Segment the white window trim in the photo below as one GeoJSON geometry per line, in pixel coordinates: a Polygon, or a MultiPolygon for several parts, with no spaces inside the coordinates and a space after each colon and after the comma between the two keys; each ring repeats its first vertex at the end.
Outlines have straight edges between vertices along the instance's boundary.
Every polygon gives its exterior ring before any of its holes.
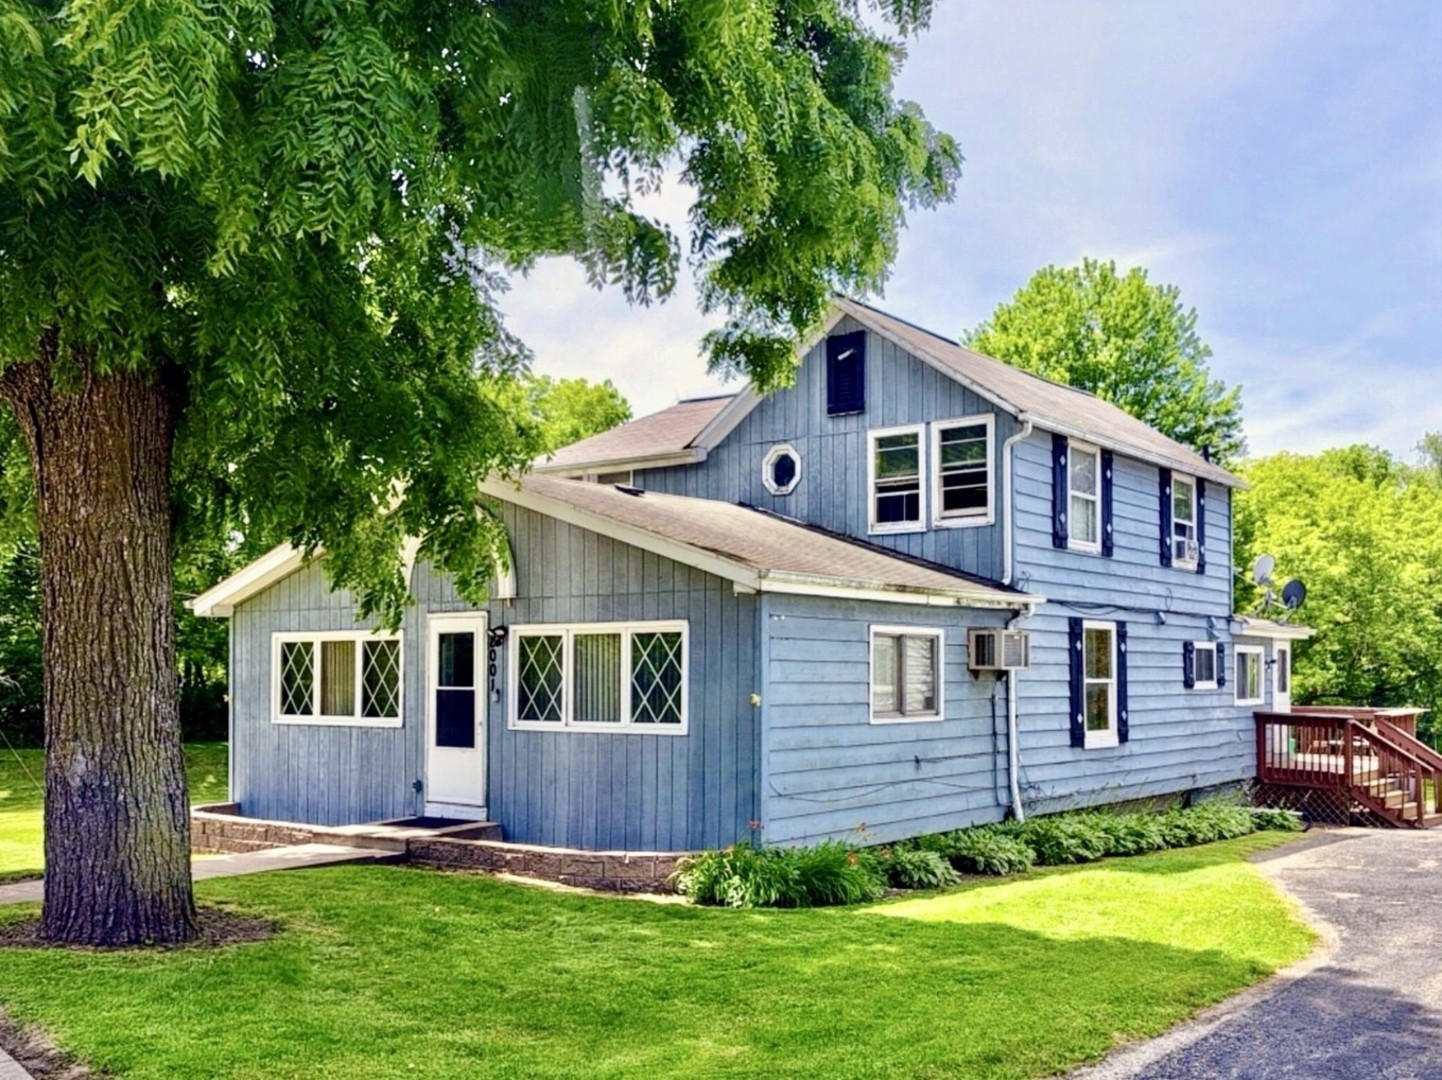
{"type": "Polygon", "coordinates": [[[1116,622],[1088,620],[1083,622],[1082,656],[1078,659],[1082,666],[1082,699],[1081,703],[1084,738],[1084,749],[1114,748],[1120,745],[1118,725],[1118,702],[1119,686],[1118,661],[1119,642],[1116,622]],[[1109,680],[1089,679],[1086,673],[1086,647],[1085,638],[1087,630],[1104,630],[1109,634],[1111,654],[1109,669],[1112,675],[1109,680]],[[1110,686],[1109,703],[1109,727],[1105,730],[1093,730],[1087,724],[1086,709],[1087,687],[1091,684],[1105,684],[1110,686]]]}
{"type": "Polygon", "coordinates": [[[1265,650],[1262,646],[1246,645],[1235,645],[1233,651],[1235,670],[1234,704],[1239,705],[1260,705],[1265,704],[1266,682],[1265,650]],[[1258,684],[1260,697],[1252,698],[1242,696],[1245,692],[1245,680],[1242,672],[1243,664],[1241,658],[1245,655],[1255,656],[1258,667],[1258,684]]]}
{"type": "Polygon", "coordinates": [[[776,496],[790,495],[800,483],[802,476],[802,457],[792,444],[786,443],[771,447],[763,459],[762,468],[762,476],[763,484],[769,493],[776,496]],[[771,468],[775,461],[784,454],[788,454],[795,460],[796,470],[790,485],[776,485],[772,479],[771,468]]]}
{"type": "Polygon", "coordinates": [[[938,528],[961,528],[993,525],[995,520],[995,479],[994,414],[986,413],[935,422],[931,425],[931,484],[932,526],[938,528]],[[976,426],[984,424],[986,432],[986,465],[987,501],[985,511],[944,516],[942,495],[941,438],[943,432],[958,427],[976,426]]]}
{"type": "Polygon", "coordinates": [[[945,718],[945,633],[943,628],[935,627],[898,625],[872,625],[870,629],[868,643],[868,712],[870,723],[874,725],[939,722],[945,718]],[[934,712],[892,715],[888,714],[877,714],[875,710],[875,642],[878,635],[921,637],[930,637],[936,640],[936,700],[934,712]]]}
{"type": "Polygon", "coordinates": [[[921,532],[926,530],[928,517],[927,446],[925,423],[887,428],[871,429],[867,432],[867,459],[868,533],[872,535],[886,535],[921,532]],[[876,519],[876,443],[880,438],[913,433],[917,438],[919,515],[915,522],[879,524],[876,519]]]}
{"type": "Polygon", "coordinates": [[[507,725],[509,730],[628,735],[685,736],[689,729],[689,698],[691,689],[689,667],[689,623],[685,620],[657,621],[585,622],[552,624],[531,624],[512,626],[508,635],[507,682],[507,725]],[[631,684],[632,634],[678,632],[681,636],[682,691],[680,697],[680,724],[636,723],[631,717],[631,684]],[[576,721],[573,717],[574,636],[617,633],[621,635],[622,716],[620,722],[576,721]],[[558,721],[518,720],[520,638],[531,636],[557,636],[563,636],[562,660],[562,719],[558,721]]]}
{"type": "Polygon", "coordinates": [[[1104,482],[1101,447],[1075,439],[1068,439],[1068,457],[1066,465],[1067,489],[1066,509],[1068,529],[1067,549],[1093,554],[1100,554],[1102,549],[1102,531],[1104,527],[1102,508],[1102,494],[1104,482]],[[1092,495],[1078,492],[1078,497],[1092,499],[1096,506],[1096,541],[1083,541],[1076,537],[1073,528],[1077,517],[1072,510],[1073,493],[1071,484],[1072,466],[1072,454],[1081,453],[1093,456],[1096,461],[1096,492],[1092,495]]]}
{"type": "Polygon", "coordinates": [[[352,631],[279,632],[272,633],[271,668],[271,718],[273,724],[391,728],[400,728],[403,724],[405,704],[404,688],[405,648],[401,642],[397,674],[398,715],[394,717],[367,717],[360,715],[364,708],[363,693],[364,663],[361,647],[357,645],[355,698],[357,714],[350,716],[321,715],[317,712],[307,715],[282,715],[281,710],[281,646],[287,643],[310,642],[313,649],[312,709],[320,709],[320,697],[322,653],[320,643],[324,641],[350,641],[359,643],[367,641],[402,641],[400,633],[360,630],[352,631]]]}
{"type": "Polygon", "coordinates": [[[1292,650],[1289,645],[1273,644],[1273,688],[1274,696],[1286,695],[1290,699],[1292,682],[1291,677],[1291,658],[1292,650]]]}
{"type": "Polygon", "coordinates": [[[1214,690],[1218,688],[1217,676],[1218,672],[1217,642],[1209,641],[1193,641],[1194,658],[1193,662],[1194,684],[1193,688],[1197,690],[1214,690]],[[1195,658],[1204,651],[1211,652],[1213,659],[1213,679],[1205,680],[1195,676],[1198,669],[1195,658]]]}
{"type": "Polygon", "coordinates": [[[1189,486],[1191,491],[1191,514],[1190,523],[1194,540],[1198,534],[1198,518],[1200,510],[1196,477],[1184,474],[1172,474],[1171,489],[1166,493],[1172,509],[1172,532],[1168,539],[1172,552],[1172,564],[1174,568],[1194,571],[1200,559],[1190,559],[1176,556],[1176,532],[1175,499],[1176,485],[1179,481],[1189,486]]]}

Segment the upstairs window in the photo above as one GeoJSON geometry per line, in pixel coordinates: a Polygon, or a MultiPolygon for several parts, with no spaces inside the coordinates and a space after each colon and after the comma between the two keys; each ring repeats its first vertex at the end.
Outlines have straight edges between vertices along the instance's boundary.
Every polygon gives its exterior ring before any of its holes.
{"type": "Polygon", "coordinates": [[[870,532],[877,533],[915,531],[924,527],[925,513],[924,502],[922,426],[870,432],[869,470],[870,474],[870,532]]]}
{"type": "Polygon", "coordinates": [[[1068,507],[1069,515],[1068,548],[1090,552],[1101,552],[1101,511],[1102,471],[1101,452],[1097,447],[1071,440],[1068,450],[1068,507]]]}
{"type": "Polygon", "coordinates": [[[1197,519],[1197,489],[1195,481],[1187,477],[1174,475],[1172,481],[1172,558],[1174,566],[1189,569],[1195,569],[1199,558],[1197,519]]]}
{"type": "Polygon", "coordinates": [[[799,484],[801,472],[800,457],[794,447],[784,444],[770,448],[763,461],[762,470],[763,484],[768,492],[774,495],[782,496],[790,494],[799,484]]]}
{"type": "Polygon", "coordinates": [[[939,629],[908,627],[873,627],[871,633],[871,685],[872,701],[871,718],[873,723],[936,719],[941,717],[941,659],[943,631],[939,629]]]}
{"type": "Polygon", "coordinates": [[[276,633],[273,639],[273,717],[276,723],[352,724],[362,726],[400,726],[401,679],[401,650],[398,636],[378,635],[366,631],[313,634],[276,633]]]}
{"type": "Polygon", "coordinates": [[[865,411],[865,383],[866,335],[863,330],[851,333],[831,336],[827,340],[827,415],[834,416],[861,413],[865,411]]]}
{"type": "Polygon", "coordinates": [[[935,479],[932,499],[936,525],[942,527],[991,524],[992,520],[992,444],[993,418],[989,415],[933,425],[932,455],[935,479]]]}

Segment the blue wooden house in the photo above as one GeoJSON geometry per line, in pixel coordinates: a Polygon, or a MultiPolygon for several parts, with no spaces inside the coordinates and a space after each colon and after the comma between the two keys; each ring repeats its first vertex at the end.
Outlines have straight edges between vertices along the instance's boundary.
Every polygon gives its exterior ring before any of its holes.
{"type": "Polygon", "coordinates": [[[1029,375],[861,303],[839,300],[819,337],[805,347],[795,386],[763,398],[750,391],[686,402],[561,450],[518,486],[488,479],[480,486],[510,537],[510,562],[483,608],[469,605],[423,561],[411,569],[414,603],[396,635],[356,623],[354,602],[290,547],[276,550],[192,602],[197,613],[231,618],[232,796],[247,816],[320,824],[358,823],[420,815],[496,821],[513,841],[597,850],[672,851],[722,846],[757,830],[772,844],[863,834],[882,841],[1033,813],[1211,788],[1255,775],[1254,709],[1286,710],[1292,628],[1232,617],[1231,473],[1092,395],[1029,375]]]}

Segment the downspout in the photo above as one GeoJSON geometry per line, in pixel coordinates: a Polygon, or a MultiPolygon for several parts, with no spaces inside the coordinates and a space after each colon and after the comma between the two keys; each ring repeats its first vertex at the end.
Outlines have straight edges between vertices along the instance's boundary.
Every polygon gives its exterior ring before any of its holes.
{"type": "MultiPolygon", "coordinates": [[[[1030,419],[1026,419],[1018,430],[1002,444],[1003,531],[1003,585],[1011,585],[1014,577],[1014,555],[1013,544],[1014,522],[1013,472],[1012,463],[1014,446],[1032,434],[1034,426],[1030,419]]],[[[1008,773],[1012,815],[1018,822],[1026,820],[1019,780],[1020,759],[1018,733],[1017,689],[1018,671],[1013,670],[1006,672],[1007,686],[1008,773]]],[[[1013,629],[1018,623],[1032,614],[1034,609],[1030,604],[1008,620],[1007,629],[1013,629]]]]}
{"type": "Polygon", "coordinates": [[[1002,488],[1004,500],[1003,515],[1003,568],[1002,585],[1011,585],[1014,577],[1014,506],[1012,473],[1013,447],[1032,434],[1035,425],[1027,418],[1020,429],[1004,441],[1002,448],[1002,488]]]}

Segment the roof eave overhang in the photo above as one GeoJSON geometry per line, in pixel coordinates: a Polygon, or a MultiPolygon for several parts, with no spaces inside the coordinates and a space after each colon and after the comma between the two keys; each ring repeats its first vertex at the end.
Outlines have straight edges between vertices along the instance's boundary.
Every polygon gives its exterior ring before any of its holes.
{"type": "Polygon", "coordinates": [[[1258,620],[1242,615],[1237,615],[1233,618],[1242,626],[1235,636],[1244,637],[1264,638],[1276,640],[1309,640],[1316,636],[1316,628],[1294,625],[1266,620],[1258,620]]]}
{"type": "Polygon", "coordinates": [[[289,544],[281,544],[206,591],[186,602],[186,607],[198,617],[226,618],[232,615],[236,606],[293,573],[304,565],[305,553],[289,544]]]}
{"type": "Polygon", "coordinates": [[[1019,421],[1032,423],[1036,428],[1082,440],[1121,454],[1129,458],[1170,469],[1236,489],[1248,489],[1250,485],[1221,467],[1208,463],[1204,465],[1154,453],[1107,435],[1084,430],[1049,417],[1023,411],[1016,414],[1019,421]]]}
{"type": "Polygon", "coordinates": [[[760,592],[767,593],[830,596],[875,600],[881,602],[1018,611],[1035,608],[1046,601],[1044,596],[1022,593],[1011,594],[989,589],[976,590],[943,588],[931,589],[823,576],[771,571],[761,573],[760,592]]]}
{"type": "Polygon", "coordinates": [[[604,471],[636,470],[697,464],[706,461],[707,451],[700,447],[689,447],[681,451],[672,451],[649,455],[633,455],[609,458],[601,458],[572,462],[561,462],[539,461],[532,464],[532,471],[536,473],[573,478],[604,471]]]}

